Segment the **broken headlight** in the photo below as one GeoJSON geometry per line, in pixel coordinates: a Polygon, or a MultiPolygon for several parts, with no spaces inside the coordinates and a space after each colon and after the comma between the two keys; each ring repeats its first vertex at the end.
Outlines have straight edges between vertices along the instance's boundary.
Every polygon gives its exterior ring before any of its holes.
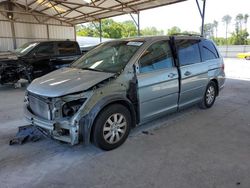
{"type": "Polygon", "coordinates": [[[24,102],[28,107],[29,103],[28,92],[26,90],[24,98],[24,102]]]}
{"type": "Polygon", "coordinates": [[[74,115],[80,108],[86,100],[86,98],[82,98],[84,99],[80,99],[68,102],[63,105],[62,110],[63,117],[69,117],[74,115]]]}

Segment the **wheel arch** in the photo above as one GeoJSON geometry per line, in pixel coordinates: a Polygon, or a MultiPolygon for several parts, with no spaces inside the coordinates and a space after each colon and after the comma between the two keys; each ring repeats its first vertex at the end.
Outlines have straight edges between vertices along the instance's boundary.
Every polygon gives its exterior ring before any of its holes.
{"type": "Polygon", "coordinates": [[[217,79],[215,78],[214,78],[209,81],[212,82],[210,81],[214,82],[216,85],[216,96],[220,95],[219,94],[219,84],[217,79]]]}
{"type": "Polygon", "coordinates": [[[95,105],[86,116],[82,117],[79,124],[81,135],[84,138],[82,139],[85,145],[89,144],[92,139],[92,136],[94,128],[95,121],[98,116],[102,111],[104,109],[109,106],[113,104],[120,104],[126,107],[129,111],[131,115],[132,121],[132,127],[134,127],[136,126],[137,118],[136,112],[133,105],[130,100],[122,95],[113,95],[104,98],[95,105]]]}

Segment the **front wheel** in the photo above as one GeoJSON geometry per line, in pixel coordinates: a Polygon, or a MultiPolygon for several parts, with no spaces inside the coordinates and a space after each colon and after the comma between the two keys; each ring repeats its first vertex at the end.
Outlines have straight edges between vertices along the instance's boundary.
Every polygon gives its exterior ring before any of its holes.
{"type": "Polygon", "coordinates": [[[131,125],[131,116],[129,111],[125,106],[118,104],[114,104],[105,108],[101,111],[96,120],[94,126],[93,134],[93,138],[94,144],[104,150],[111,150],[116,148],[123,144],[127,138],[130,131],[131,125]]]}
{"type": "Polygon", "coordinates": [[[217,88],[215,82],[211,81],[211,83],[210,81],[208,85],[207,85],[205,93],[201,102],[199,106],[200,106],[200,108],[204,109],[212,107],[215,101],[217,93],[217,88]]]}
{"type": "Polygon", "coordinates": [[[245,58],[246,60],[250,60],[250,56],[246,56],[245,58]]]}

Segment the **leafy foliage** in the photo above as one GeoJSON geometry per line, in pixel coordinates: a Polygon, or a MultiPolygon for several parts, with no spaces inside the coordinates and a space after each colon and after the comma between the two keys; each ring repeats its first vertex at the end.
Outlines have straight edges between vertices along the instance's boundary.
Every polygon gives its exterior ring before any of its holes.
{"type": "MultiPolygon", "coordinates": [[[[122,38],[133,37],[138,35],[138,31],[136,26],[134,22],[132,21],[125,21],[120,23],[115,21],[111,19],[104,19],[101,24],[102,28],[102,37],[107,38],[122,38]]],[[[78,36],[82,36],[99,37],[100,33],[99,32],[99,23],[92,23],[85,25],[81,25],[77,27],[77,34],[78,36]]],[[[153,27],[148,27],[142,30],[139,32],[143,35],[161,35],[165,34],[163,30],[157,30],[157,28],[153,27]]]]}
{"type": "Polygon", "coordinates": [[[142,35],[147,36],[162,35],[164,34],[164,31],[162,30],[158,31],[156,27],[148,27],[144,29],[141,31],[141,33],[142,35]]]}
{"type": "MultiPolygon", "coordinates": [[[[217,37],[218,29],[219,22],[215,20],[211,23],[206,23],[204,26],[204,36],[213,40],[219,45],[226,45],[231,44],[235,45],[246,44],[250,44],[249,34],[247,30],[247,27],[249,15],[247,14],[239,14],[234,18],[235,31],[232,32],[230,37],[228,39],[228,28],[232,21],[232,16],[228,15],[223,16],[222,21],[226,27],[225,28],[225,38],[221,37],[217,37]]],[[[102,37],[107,38],[123,38],[134,37],[138,35],[138,31],[137,27],[133,21],[116,22],[112,19],[103,19],[101,27],[102,27],[102,37]]],[[[80,36],[99,37],[100,33],[99,31],[100,27],[99,23],[90,23],[86,25],[78,25],[76,29],[77,31],[77,35],[80,36]]],[[[164,35],[165,34],[163,30],[159,30],[155,27],[148,27],[141,30],[140,34],[144,36],[164,35]]],[[[182,31],[179,27],[175,26],[166,31],[167,35],[179,34],[183,33],[184,34],[198,34],[200,33],[189,31],[182,31]]]]}

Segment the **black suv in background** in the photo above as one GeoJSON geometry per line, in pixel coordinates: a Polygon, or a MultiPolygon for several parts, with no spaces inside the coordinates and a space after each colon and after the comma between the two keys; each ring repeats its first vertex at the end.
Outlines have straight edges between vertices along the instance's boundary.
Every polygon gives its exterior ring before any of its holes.
{"type": "Polygon", "coordinates": [[[42,76],[54,70],[67,66],[72,62],[80,57],[81,53],[80,48],[77,42],[73,41],[67,41],[46,41],[30,42],[25,44],[18,48],[12,53],[7,53],[0,55],[0,84],[15,83],[20,79],[27,79],[30,83],[34,79],[38,77],[42,76]]]}

